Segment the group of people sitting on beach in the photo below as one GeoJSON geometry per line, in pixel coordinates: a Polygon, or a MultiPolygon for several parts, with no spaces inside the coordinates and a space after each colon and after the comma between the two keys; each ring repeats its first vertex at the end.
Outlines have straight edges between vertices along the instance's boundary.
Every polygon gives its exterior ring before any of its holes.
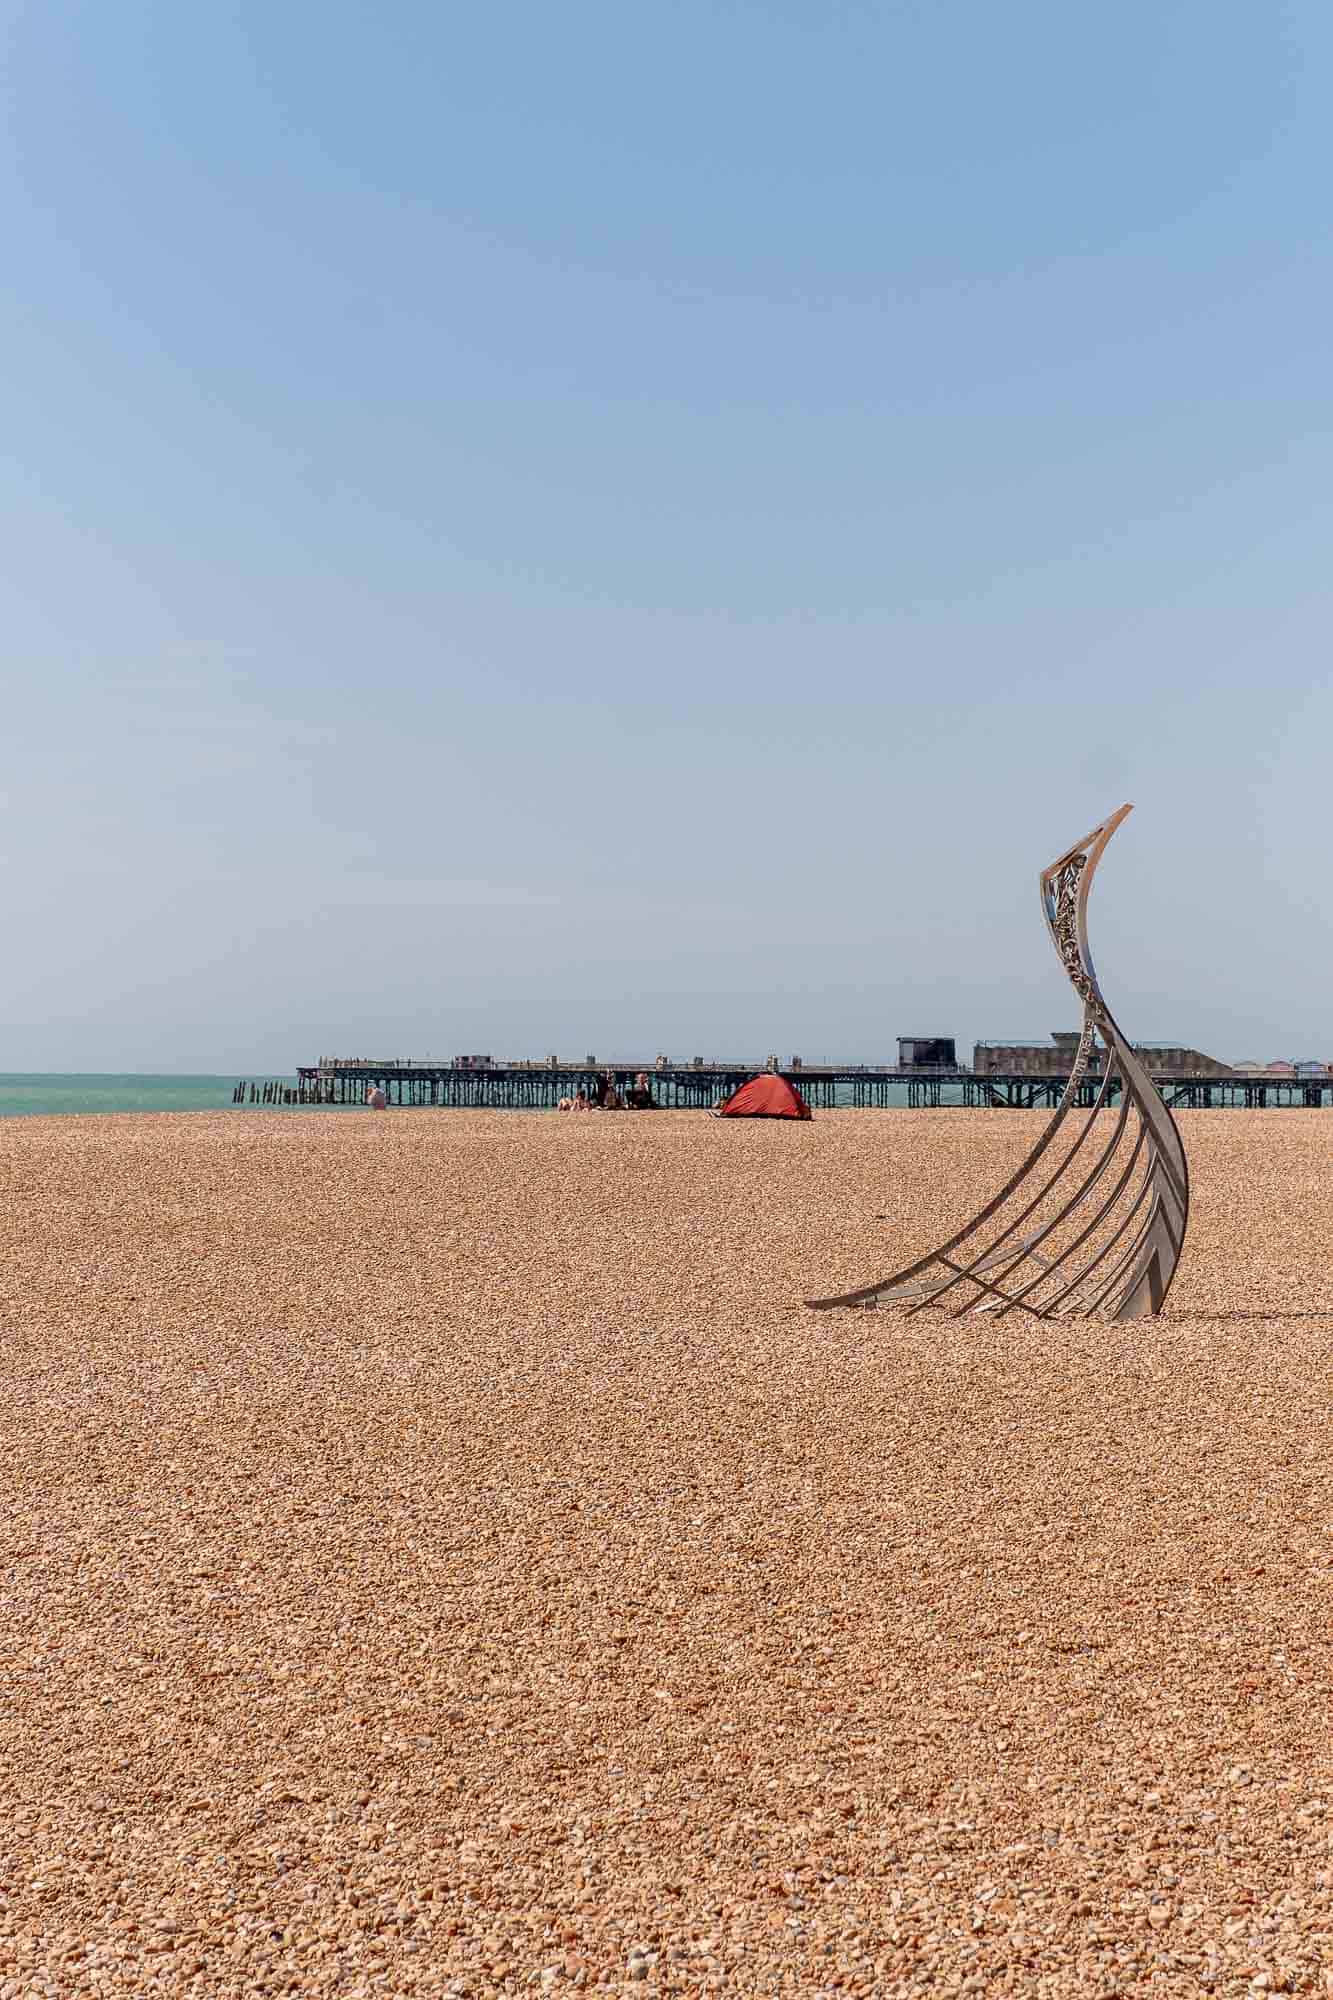
{"type": "Polygon", "coordinates": [[[588,1089],[580,1088],[575,1095],[560,1098],[559,1111],[575,1111],[636,1109],[656,1109],[647,1073],[642,1071],[636,1075],[634,1085],[622,1091],[618,1088],[614,1072],[608,1070],[604,1077],[594,1077],[588,1089]]]}

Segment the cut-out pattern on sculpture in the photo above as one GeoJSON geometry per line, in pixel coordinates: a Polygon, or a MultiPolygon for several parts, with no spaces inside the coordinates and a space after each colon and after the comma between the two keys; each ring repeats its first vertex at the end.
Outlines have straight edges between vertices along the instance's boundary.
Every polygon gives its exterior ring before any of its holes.
{"type": "Polygon", "coordinates": [[[1005,1314],[1017,1308],[1040,1317],[1096,1314],[1120,1321],[1159,1313],[1178,1263],[1188,1215],[1188,1171],[1179,1131],[1141,1058],[1123,1037],[1101,993],[1087,940],[1086,908],[1093,877],[1104,848],[1132,807],[1125,805],[1047,868],[1040,877],[1043,914],[1060,960],[1084,1004],[1082,1030],[1068,1083],[1046,1131],[1005,1186],[964,1228],[933,1252],[888,1278],[838,1297],[807,1301],[814,1308],[902,1303],[910,1313],[934,1306],[959,1316],[971,1311],[1005,1314]],[[1071,1118],[1082,1086],[1096,1080],[1099,1087],[1081,1125],[1071,1118]]]}

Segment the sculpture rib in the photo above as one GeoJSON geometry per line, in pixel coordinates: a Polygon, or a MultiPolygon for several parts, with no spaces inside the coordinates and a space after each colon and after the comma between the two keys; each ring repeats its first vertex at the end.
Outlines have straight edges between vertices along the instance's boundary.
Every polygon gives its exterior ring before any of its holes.
{"type": "Polygon", "coordinates": [[[1142,1059],[1125,1040],[1101,993],[1087,939],[1086,910],[1092,880],[1105,847],[1132,807],[1124,805],[1040,874],[1043,915],[1060,960],[1083,1003],[1082,1031],[1068,1081],[1047,1129],[998,1194],[946,1243],[893,1276],[845,1294],[806,1302],[814,1308],[902,1303],[914,1314],[965,1287],[952,1313],[1025,1311],[1040,1317],[1101,1313],[1117,1322],[1160,1312],[1179,1260],[1188,1216],[1188,1169],[1178,1130],[1142,1059]],[[1035,1189],[1035,1169],[1057,1140],[1095,1063],[1098,1039],[1106,1052],[1100,1087],[1082,1127],[1035,1189]],[[1092,1165],[1076,1176],[1071,1170],[1119,1080],[1120,1102],[1114,1125],[1092,1165]],[[1110,1179],[1132,1116],[1139,1126],[1128,1155],[1110,1179]]]}

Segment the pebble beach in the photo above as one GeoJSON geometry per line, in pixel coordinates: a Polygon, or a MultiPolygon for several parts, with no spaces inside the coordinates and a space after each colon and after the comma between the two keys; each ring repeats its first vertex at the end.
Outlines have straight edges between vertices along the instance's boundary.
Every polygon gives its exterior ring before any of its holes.
{"type": "Polygon", "coordinates": [[[1189,1242],[1163,1318],[1129,1325],[804,1310],[801,1299],[877,1278],[927,1250],[993,1192],[1046,1123],[1043,1113],[825,1112],[808,1124],[712,1121],[700,1114],[227,1113],[10,1120],[0,1133],[4,1371],[0,1381],[0,1996],[655,1994],[1333,1995],[1333,1451],[1333,1112],[1185,1113],[1193,1202],[1189,1242]]]}

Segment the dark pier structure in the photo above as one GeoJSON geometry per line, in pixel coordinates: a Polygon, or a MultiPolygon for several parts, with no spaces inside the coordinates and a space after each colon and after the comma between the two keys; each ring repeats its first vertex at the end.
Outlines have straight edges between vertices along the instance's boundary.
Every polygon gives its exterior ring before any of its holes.
{"type": "MultiPolygon", "coordinates": [[[[591,1094],[610,1077],[622,1093],[646,1073],[656,1108],[710,1109],[765,1066],[753,1063],[698,1062],[682,1065],[643,1063],[541,1063],[437,1064],[404,1060],[328,1059],[297,1070],[297,1085],[238,1083],[232,1095],[235,1103],[298,1105],[362,1105],[373,1089],[381,1091],[388,1105],[457,1108],[526,1109],[552,1108],[581,1091],[591,1094]]],[[[924,1079],[894,1067],[856,1068],[820,1066],[782,1069],[814,1109],[846,1102],[867,1106],[890,1104],[889,1085],[907,1083],[914,1094],[924,1079]]],[[[929,1097],[912,1095],[911,1101],[925,1103],[929,1097]]]]}
{"type": "MultiPolygon", "coordinates": [[[[1166,1103],[1173,1109],[1333,1107],[1333,1075],[1286,1075],[1261,1071],[1253,1073],[1164,1074],[1153,1077],[1166,1103]]],[[[1068,1078],[988,1073],[982,1076],[960,1074],[963,1103],[1018,1108],[1053,1108],[1059,1101],[1068,1078]]],[[[1100,1078],[1096,1073],[1079,1087],[1075,1100],[1080,1107],[1091,1107],[1100,1090],[1100,1078]]],[[[1113,1079],[1105,1100],[1110,1106],[1120,1103],[1120,1080],[1113,1079]]]]}
{"type": "MultiPolygon", "coordinates": [[[[645,1072],[657,1108],[710,1109],[765,1066],[788,1078],[812,1108],[962,1105],[977,1108],[1052,1109],[1063,1094],[1070,1070],[1057,1052],[1044,1070],[919,1063],[867,1066],[721,1062],[649,1063],[463,1061],[443,1064],[395,1059],[326,1059],[298,1070],[296,1084],[238,1082],[233,1093],[234,1104],[334,1106],[364,1105],[374,1089],[392,1106],[501,1109],[552,1109],[581,1090],[591,1093],[610,1075],[622,1092],[645,1072]]],[[[1187,1109],[1333,1106],[1333,1071],[1308,1065],[1299,1072],[1229,1070],[1217,1063],[1191,1072],[1165,1062],[1153,1072],[1168,1106],[1187,1109]]],[[[1090,1108],[1101,1086],[1096,1067],[1077,1092],[1077,1104],[1090,1108]]],[[[1106,1101],[1118,1104],[1121,1086],[1113,1080],[1106,1101]]]]}

